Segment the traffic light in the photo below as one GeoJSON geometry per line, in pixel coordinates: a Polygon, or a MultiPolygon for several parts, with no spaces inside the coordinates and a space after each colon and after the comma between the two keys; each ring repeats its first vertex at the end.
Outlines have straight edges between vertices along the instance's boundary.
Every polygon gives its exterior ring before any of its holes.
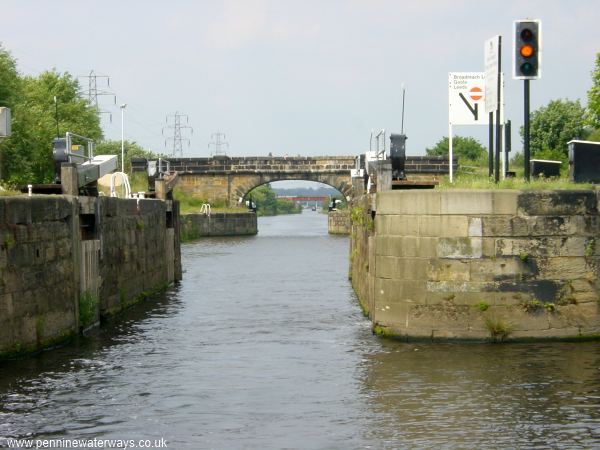
{"type": "Polygon", "coordinates": [[[513,78],[526,80],[537,79],[541,78],[541,22],[538,20],[528,20],[518,20],[514,22],[514,55],[513,78]]]}

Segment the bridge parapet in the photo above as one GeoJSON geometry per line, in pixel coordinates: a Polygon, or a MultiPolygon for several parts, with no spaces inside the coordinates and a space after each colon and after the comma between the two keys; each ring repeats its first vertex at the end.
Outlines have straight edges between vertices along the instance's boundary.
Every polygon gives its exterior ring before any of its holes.
{"type": "Polygon", "coordinates": [[[198,173],[209,174],[226,173],[295,172],[326,172],[330,173],[338,171],[348,172],[355,167],[355,156],[283,157],[226,157],[221,156],[210,158],[179,158],[170,160],[172,168],[178,172],[193,174],[198,173]]]}

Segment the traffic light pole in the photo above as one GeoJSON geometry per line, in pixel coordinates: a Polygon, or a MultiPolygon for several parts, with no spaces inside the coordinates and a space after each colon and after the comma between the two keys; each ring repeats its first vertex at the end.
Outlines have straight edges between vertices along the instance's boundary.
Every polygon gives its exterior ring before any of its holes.
{"type": "Polygon", "coordinates": [[[530,80],[525,78],[524,83],[524,177],[527,182],[531,181],[530,180],[530,80]]]}
{"type": "Polygon", "coordinates": [[[500,179],[500,162],[501,140],[500,120],[501,116],[500,114],[502,98],[501,94],[502,92],[502,70],[501,66],[502,42],[501,36],[498,37],[498,46],[497,83],[496,89],[497,95],[497,105],[495,117],[496,133],[495,160],[495,183],[498,183],[500,179]]]}
{"type": "Polygon", "coordinates": [[[488,177],[492,177],[494,170],[494,139],[493,116],[493,112],[489,112],[489,120],[488,124],[489,136],[489,145],[488,166],[489,170],[488,177]]]}

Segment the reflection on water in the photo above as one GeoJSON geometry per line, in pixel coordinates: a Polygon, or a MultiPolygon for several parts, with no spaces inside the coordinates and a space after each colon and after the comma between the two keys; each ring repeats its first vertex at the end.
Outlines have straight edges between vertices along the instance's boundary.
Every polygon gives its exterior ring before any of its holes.
{"type": "Polygon", "coordinates": [[[371,335],[369,322],[362,317],[347,278],[348,238],[326,235],[326,216],[308,211],[301,215],[259,219],[259,236],[207,239],[183,246],[184,281],[175,289],[135,308],[75,344],[21,360],[0,363],[0,437],[153,439],[166,438],[170,448],[502,448],[588,448],[600,446],[600,345],[596,343],[567,344],[479,345],[408,344],[379,339],[371,335]]]}

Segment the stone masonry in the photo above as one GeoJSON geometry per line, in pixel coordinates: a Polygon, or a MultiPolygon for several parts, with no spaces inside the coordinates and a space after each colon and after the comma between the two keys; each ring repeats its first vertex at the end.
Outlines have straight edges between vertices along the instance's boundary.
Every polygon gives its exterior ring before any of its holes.
{"type": "Polygon", "coordinates": [[[101,197],[45,196],[0,197],[0,357],[39,350],[64,341],[81,330],[97,324],[100,317],[113,314],[181,277],[178,234],[174,231],[178,223],[178,210],[168,202],[147,199],[138,201],[101,197]]]}
{"type": "Polygon", "coordinates": [[[594,337],[600,335],[599,301],[600,227],[598,191],[588,190],[538,191],[494,190],[436,190],[432,191],[392,191],[377,194],[375,230],[370,236],[361,223],[353,225],[352,276],[355,288],[377,331],[407,338],[440,338],[484,340],[594,337]]]}
{"type": "Polygon", "coordinates": [[[193,240],[201,237],[216,236],[229,236],[252,235],[257,234],[257,218],[255,213],[249,212],[241,212],[239,213],[213,213],[209,216],[202,214],[186,214],[181,217],[181,235],[183,240],[193,240]]]}
{"type": "Polygon", "coordinates": [[[351,223],[350,220],[350,214],[348,210],[339,210],[337,211],[330,211],[328,214],[328,233],[331,234],[347,235],[350,234],[351,223]]]}

